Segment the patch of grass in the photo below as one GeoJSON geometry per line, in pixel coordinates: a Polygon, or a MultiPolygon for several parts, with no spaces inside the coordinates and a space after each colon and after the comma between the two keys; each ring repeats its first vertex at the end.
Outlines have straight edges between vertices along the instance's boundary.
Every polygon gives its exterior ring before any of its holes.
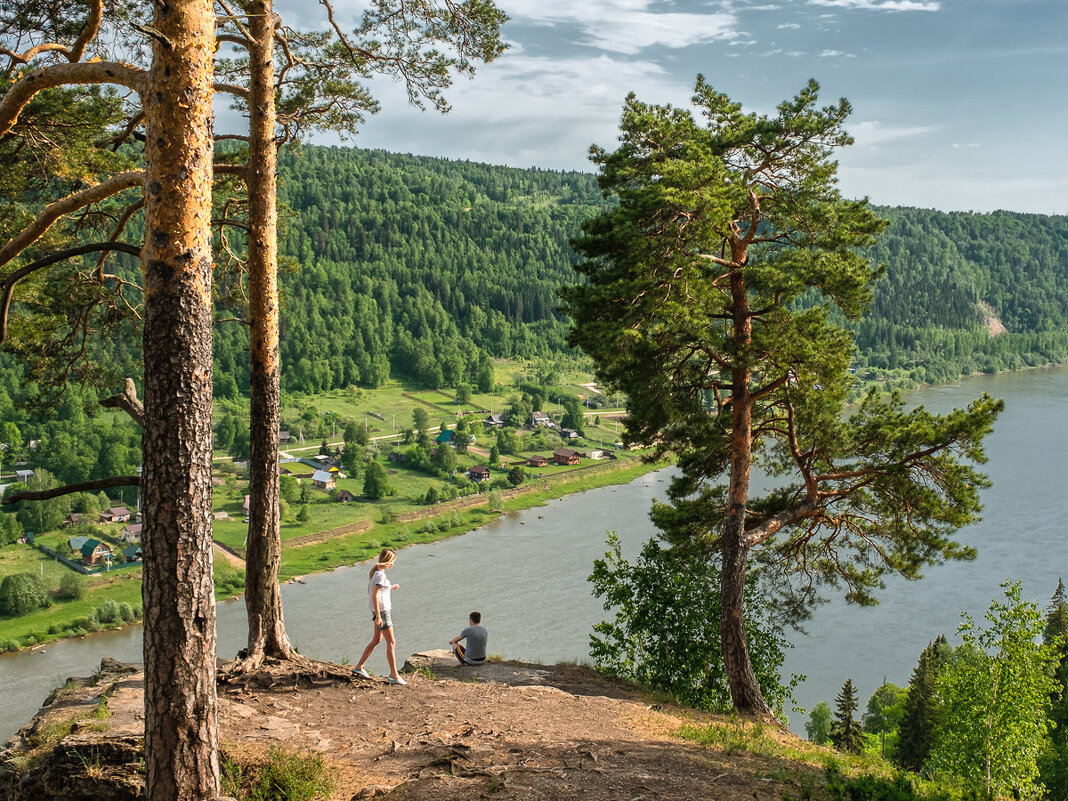
{"type": "Polygon", "coordinates": [[[733,715],[728,722],[714,720],[705,725],[684,725],[676,732],[677,736],[721,751],[728,755],[740,753],[749,753],[767,757],[783,757],[796,758],[800,755],[797,750],[780,742],[769,735],[767,727],[763,722],[745,720],[733,715]]]}
{"type": "Polygon", "coordinates": [[[100,720],[109,718],[111,713],[108,707],[107,698],[105,697],[101,697],[97,705],[88,717],[100,720]]]}
{"type": "Polygon", "coordinates": [[[77,722],[74,718],[70,720],[53,722],[36,730],[28,739],[30,746],[34,749],[42,749],[49,750],[53,748],[72,732],[77,722]]]}
{"type": "Polygon", "coordinates": [[[420,668],[417,672],[423,676],[427,679],[431,681],[435,681],[436,677],[431,667],[427,666],[427,667],[420,668]]]}
{"type": "Polygon", "coordinates": [[[320,754],[312,752],[294,753],[273,745],[264,764],[239,764],[224,755],[222,761],[222,787],[224,793],[242,801],[312,801],[316,799],[330,799],[335,785],[334,777],[320,754]]]}

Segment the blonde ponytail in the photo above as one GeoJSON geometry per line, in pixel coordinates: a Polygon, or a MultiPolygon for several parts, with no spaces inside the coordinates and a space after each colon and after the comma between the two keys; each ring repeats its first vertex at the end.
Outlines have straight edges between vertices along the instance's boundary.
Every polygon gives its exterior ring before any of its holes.
{"type": "Polygon", "coordinates": [[[369,572],[369,578],[378,570],[383,570],[392,565],[396,558],[397,554],[393,549],[388,548],[384,548],[380,553],[376,562],[369,572]]]}

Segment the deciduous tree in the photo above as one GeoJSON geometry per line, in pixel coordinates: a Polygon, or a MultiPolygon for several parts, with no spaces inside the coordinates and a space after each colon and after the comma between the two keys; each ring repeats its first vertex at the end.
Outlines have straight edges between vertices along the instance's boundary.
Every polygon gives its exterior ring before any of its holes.
{"type": "Polygon", "coordinates": [[[833,151],[851,141],[843,126],[851,108],[845,100],[820,109],[814,81],[770,116],[750,114],[699,77],[693,101],[704,122],[689,111],[627,99],[621,122],[620,146],[612,153],[592,148],[601,187],[619,204],[588,222],[574,245],[587,259],[576,268],[586,281],[563,292],[574,323],[568,342],[594,356],[598,378],[610,392],[624,391],[629,398],[626,439],[678,454],[679,473],[668,493],[675,511],[674,544],[718,554],[721,582],[722,645],[734,704],[743,713],[770,712],[753,672],[745,634],[745,585],[754,558],[793,580],[798,604],[815,599],[821,586],[844,585],[848,601],[871,604],[886,572],[917,578],[925,565],[974,555],[950,536],[977,516],[984,479],[971,465],[984,459],[981,444],[1002,404],[984,396],[965,410],[939,416],[870,394],[847,420],[841,417],[853,344],[848,332],[830,322],[831,307],[855,320],[869,303],[879,271],[858,254],[885,226],[863,201],[845,200],[837,190],[833,151]],[[781,488],[763,498],[750,497],[750,478],[754,463],[778,478],[781,488]]]}
{"type": "Polygon", "coordinates": [[[1032,603],[1022,601],[1019,582],[1004,582],[1005,601],[993,601],[986,615],[988,627],[980,629],[966,613],[958,632],[963,639],[953,662],[939,676],[937,688],[941,711],[928,766],[962,778],[966,787],[989,798],[1011,794],[1028,798],[1043,790],[1039,784],[1037,762],[1049,724],[1047,714],[1056,685],[1053,675],[1057,661],[1055,650],[1040,642],[1044,620],[1032,603]]]}

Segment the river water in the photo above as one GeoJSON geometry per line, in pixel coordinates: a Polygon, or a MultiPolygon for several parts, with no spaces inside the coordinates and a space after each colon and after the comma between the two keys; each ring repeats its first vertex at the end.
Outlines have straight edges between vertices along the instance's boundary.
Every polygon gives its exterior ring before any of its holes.
{"type": "MultiPolygon", "coordinates": [[[[862,609],[834,600],[818,608],[788,653],[784,672],[807,675],[795,694],[798,705],[807,710],[821,700],[831,702],[846,678],[853,678],[863,704],[883,679],[905,685],[923,647],[941,632],[952,638],[963,611],[980,621],[991,600],[1001,595],[1000,581],[1022,580],[1024,595],[1044,607],[1060,576],[1068,574],[1068,550],[1063,521],[1068,519],[1068,497],[1062,488],[1068,471],[1068,368],[974,378],[913,393],[910,400],[937,412],[964,405],[983,391],[1006,400],[1006,409],[987,442],[987,471],[994,485],[984,492],[984,521],[961,532],[959,539],[980,549],[977,561],[931,567],[922,581],[889,580],[878,607],[862,609]]],[[[401,587],[392,594],[400,660],[418,650],[441,648],[465,625],[468,611],[479,609],[490,632],[489,652],[529,661],[587,660],[590,627],[606,615],[585,579],[605,548],[605,531],[619,532],[626,556],[633,556],[654,531],[646,515],[653,497],[664,498],[668,476],[663,471],[646,475],[625,486],[602,488],[556,500],[543,507],[507,515],[466,536],[403,549],[389,577],[401,587]]],[[[339,569],[282,587],[287,630],[302,654],[325,660],[354,662],[370,635],[365,566],[339,569]]],[[[0,683],[5,697],[0,713],[0,743],[28,721],[52,688],[69,676],[88,675],[105,655],[127,661],[141,661],[140,627],[51,644],[42,650],[0,656],[0,683]]],[[[232,600],[218,605],[219,655],[232,657],[245,642],[244,603],[232,600]]],[[[367,666],[374,673],[387,671],[381,645],[367,666]]],[[[792,712],[790,728],[803,733],[804,714],[792,712]]]]}

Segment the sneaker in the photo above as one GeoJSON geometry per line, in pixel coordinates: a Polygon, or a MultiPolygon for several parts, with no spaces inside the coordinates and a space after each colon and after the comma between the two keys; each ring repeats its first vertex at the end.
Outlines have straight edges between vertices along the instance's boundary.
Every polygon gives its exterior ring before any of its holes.
{"type": "Polygon", "coordinates": [[[388,677],[389,683],[402,686],[405,686],[409,683],[401,677],[394,678],[392,677],[388,677]]]}
{"type": "Polygon", "coordinates": [[[352,670],[352,676],[357,677],[368,679],[372,678],[371,674],[368,673],[366,669],[362,668],[356,668],[352,670]]]}

